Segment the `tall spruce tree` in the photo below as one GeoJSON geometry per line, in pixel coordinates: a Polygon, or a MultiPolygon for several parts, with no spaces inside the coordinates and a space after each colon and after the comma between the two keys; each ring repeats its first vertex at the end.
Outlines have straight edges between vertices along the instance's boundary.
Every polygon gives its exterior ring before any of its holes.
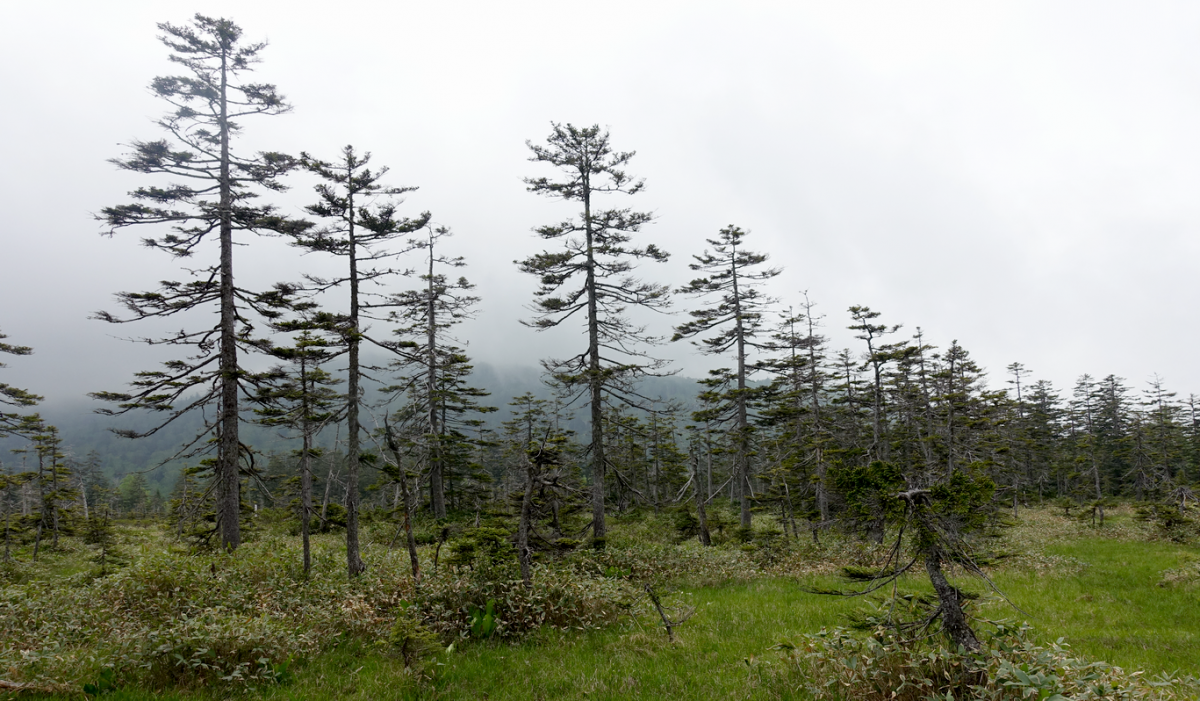
{"type": "Polygon", "coordinates": [[[115,324],[150,318],[166,318],[215,305],[217,323],[149,340],[153,344],[185,347],[185,357],[165,363],[163,369],[138,373],[129,392],[96,392],[92,396],[118,405],[99,412],[111,415],[146,409],[166,416],[150,431],[117,430],[126,437],[148,436],[192,410],[217,405],[216,420],[205,418],[205,427],[183,452],[208,452],[210,436],[216,441],[215,471],[218,525],[222,545],[231,550],[240,544],[239,398],[249,377],[239,359],[253,333],[250,311],[274,318],[284,289],[254,294],[234,282],[234,232],[296,232],[308,224],[280,217],[270,205],[255,204],[256,189],[284,190],[278,178],[293,167],[294,159],[279,153],[238,154],[233,143],[243,117],[284,114],[290,108],[273,85],[245,80],[265,43],[243,44],[241,29],[230,20],[197,14],[189,25],[159,24],[160,40],[169,48],[171,61],[186,70],[184,75],[154,78],[150,89],[173,108],[158,124],[168,135],[160,140],[132,142],[130,155],[110,161],[120,169],[162,177],[166,180],[131,192],[134,202],[103,209],[98,218],[108,224],[108,235],[133,224],[166,227],[169,233],[143,239],[143,244],[179,259],[191,259],[204,250],[202,244],[217,238],[216,262],[191,266],[189,281],[165,281],[157,291],[118,293],[125,315],[98,312],[94,317],[115,324]]]}
{"type": "Polygon", "coordinates": [[[264,386],[256,398],[262,405],[257,411],[260,423],[269,426],[289,428],[299,432],[302,440],[302,447],[297,453],[301,487],[299,509],[303,554],[303,570],[307,577],[311,568],[310,528],[313,516],[313,460],[322,454],[314,442],[321,429],[338,418],[338,411],[341,407],[340,397],[332,387],[340,381],[321,367],[333,357],[329,342],[318,333],[323,325],[319,320],[295,325],[301,330],[293,339],[294,345],[271,348],[271,354],[289,364],[272,369],[268,374],[270,382],[264,386]]]}
{"type": "Polygon", "coordinates": [[[477,401],[489,393],[465,383],[471,367],[461,348],[454,346],[451,331],[456,324],[471,316],[479,298],[469,293],[475,287],[460,275],[456,280],[439,270],[444,267],[453,269],[465,266],[464,258],[444,255],[437,250],[438,243],[452,234],[447,228],[427,226],[424,237],[412,245],[426,253],[426,270],[420,277],[422,287],[391,296],[388,304],[393,307],[391,318],[401,325],[395,331],[406,349],[406,357],[397,364],[409,377],[402,385],[413,399],[425,421],[423,451],[429,474],[431,510],[436,519],[446,517],[446,481],[449,458],[469,440],[462,423],[463,414],[496,411],[493,407],[482,406],[477,401]]]}
{"type": "Polygon", "coordinates": [[[882,344],[882,338],[899,330],[901,325],[890,326],[871,323],[882,314],[865,306],[855,305],[849,308],[854,324],[847,328],[861,332],[855,337],[866,342],[868,350],[864,357],[864,369],[869,366],[873,372],[872,417],[872,443],[868,453],[874,458],[886,460],[888,456],[887,443],[884,437],[885,424],[883,383],[885,365],[896,359],[900,344],[882,344]]]}
{"type": "Polygon", "coordinates": [[[328,224],[319,228],[297,231],[293,244],[309,251],[326,253],[345,259],[345,273],[331,279],[310,279],[318,290],[344,286],[348,297],[347,322],[344,326],[343,341],[347,351],[347,520],[347,569],[352,577],[366,569],[360,554],[358,536],[359,468],[365,457],[361,449],[362,428],[359,413],[362,397],[362,380],[365,369],[360,360],[361,343],[365,339],[380,347],[396,350],[396,345],[385,339],[377,339],[367,334],[366,321],[371,318],[370,309],[378,306],[379,296],[363,288],[367,284],[379,284],[399,271],[385,264],[404,251],[390,248],[389,244],[422,228],[428,223],[429,213],[424,213],[413,219],[398,216],[399,196],[416,188],[385,186],[379,182],[388,171],[387,167],[372,171],[369,167],[371,153],[357,154],[352,146],[345,146],[338,161],[325,162],[303,153],[302,164],[324,181],[315,187],[319,200],[305,209],[328,224]]]}
{"type": "Polygon", "coordinates": [[[761,294],[760,288],[766,281],[780,274],[780,268],[763,268],[769,255],[745,250],[742,245],[748,232],[731,225],[720,230],[718,238],[706,240],[713,249],[695,257],[689,268],[704,275],[679,288],[678,292],[712,300],[703,307],[689,312],[692,319],[676,327],[673,340],[709,334],[697,344],[705,354],[724,355],[733,353],[736,383],[725,399],[734,407],[735,465],[734,481],[740,504],[741,527],[750,527],[750,477],[751,429],[749,417],[750,390],[747,384],[748,375],[756,368],[747,362],[750,349],[769,349],[770,342],[758,340],[764,310],[776,300],[761,294]]]}
{"type": "Polygon", "coordinates": [[[528,191],[581,205],[579,217],[534,229],[543,240],[561,240],[561,250],[546,251],[517,262],[521,271],[539,277],[540,287],[534,292],[536,317],[528,324],[540,330],[555,328],[578,314],[583,316],[587,334],[586,349],[570,358],[543,360],[544,367],[564,385],[589,397],[591,430],[590,453],[594,543],[602,547],[606,532],[604,507],[606,463],[603,410],[606,399],[632,404],[629,380],[660,369],[665,365],[637,348],[638,344],[656,341],[624,315],[629,306],[660,310],[668,304],[668,287],[638,279],[630,274],[637,259],[665,262],[669,255],[652,243],[640,248],[629,245],[633,235],[652,219],[651,214],[624,209],[604,209],[596,201],[597,195],[638,193],[645,181],[631,178],[624,170],[635,152],[613,152],[608,133],[596,125],[584,128],[555,123],[545,146],[527,142],[534,162],[549,164],[560,171],[563,179],[526,178],[528,191]]]}

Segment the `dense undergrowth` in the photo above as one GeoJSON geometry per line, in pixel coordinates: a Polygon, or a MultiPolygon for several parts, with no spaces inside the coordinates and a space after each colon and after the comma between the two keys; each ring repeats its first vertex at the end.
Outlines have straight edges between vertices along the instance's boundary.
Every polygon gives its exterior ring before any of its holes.
{"type": "MultiPolygon", "coordinates": [[[[522,586],[514,559],[494,529],[457,528],[434,567],[436,544],[422,548],[423,582],[414,586],[405,551],[388,547],[394,525],[378,523],[364,550],[368,571],[349,582],[336,533],[316,538],[313,571],[304,578],[297,539],[269,525],[234,555],[189,552],[155,526],[122,524],[117,535],[126,563],[101,577],[84,545],[68,537],[35,566],[22,557],[4,567],[0,607],[0,678],[37,690],[67,692],[144,689],[177,693],[273,693],[342,654],[370,660],[378,675],[394,677],[387,687],[391,696],[471,698],[472,681],[451,670],[471,667],[463,656],[505,658],[505,650],[525,650],[527,665],[542,655],[569,655],[579,640],[616,635],[650,659],[682,655],[701,677],[712,672],[713,659],[744,661],[744,672],[685,693],[726,692],[737,677],[754,698],[948,698],[1125,698],[1200,698],[1200,686],[1179,675],[1153,681],[1070,650],[1053,639],[1083,627],[1068,619],[1046,620],[1058,607],[1077,612],[1089,603],[1039,599],[1088,580],[1090,562],[1066,553],[1079,542],[1114,543],[1159,548],[1165,559],[1153,561],[1152,584],[1165,602],[1195,598],[1197,549],[1167,540],[1128,513],[1117,515],[1101,531],[1047,509],[1022,513],[1022,525],[983,539],[976,545],[993,578],[1017,604],[1035,612],[1034,628],[1007,624],[987,627],[985,651],[971,658],[949,649],[930,630],[910,640],[875,625],[857,633],[836,627],[850,602],[814,596],[778,610],[774,640],[707,624],[719,617],[711,605],[773,611],[765,600],[714,598],[716,592],[758,591],[756,582],[832,582],[842,569],[879,565],[884,550],[852,538],[823,533],[821,542],[785,539],[765,519],[756,533],[729,534],[716,548],[675,540],[670,517],[643,513],[618,519],[604,550],[582,549],[546,557],[535,568],[531,587],[522,586]],[[663,595],[666,615],[678,621],[695,612],[676,641],[668,644],[645,587],[663,595]],[[809,606],[814,617],[805,629],[799,607],[809,606]]],[[[639,696],[638,684],[605,685],[598,669],[591,688],[639,696]]],[[[990,617],[1022,615],[994,597],[981,611],[990,617]]],[[[610,665],[612,650],[599,657],[585,654],[564,666],[610,665]]],[[[1183,658],[1200,662],[1192,630],[1182,632],[1183,658]]],[[[905,578],[903,591],[921,591],[920,579],[905,578]]],[[[752,621],[753,614],[737,611],[733,618],[752,621]]],[[[965,579],[964,588],[989,589],[965,579]]],[[[570,683],[558,695],[572,696],[570,683]]]]}

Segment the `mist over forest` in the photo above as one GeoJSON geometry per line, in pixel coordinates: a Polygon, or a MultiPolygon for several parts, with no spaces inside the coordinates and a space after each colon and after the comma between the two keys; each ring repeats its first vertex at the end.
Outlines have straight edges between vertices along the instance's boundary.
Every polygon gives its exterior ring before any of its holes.
{"type": "Polygon", "coordinates": [[[614,4],[597,11],[538,4],[322,9],[254,2],[164,20],[156,3],[56,13],[23,4],[0,32],[0,46],[55,29],[70,51],[0,73],[29,107],[0,115],[16,142],[1,188],[13,217],[2,240],[0,361],[0,694],[269,694],[302,678],[316,697],[393,694],[454,698],[645,697],[862,698],[1197,698],[1200,679],[1170,670],[1200,664],[1194,596],[1200,571],[1200,369],[1192,362],[1200,143],[1195,7],[1164,1],[1133,18],[1115,6],[803,5],[614,4]],[[500,651],[544,666],[539,676],[514,681],[500,651]],[[578,52],[579,21],[602,50],[578,52]],[[79,62],[64,98],[63,55],[79,62]],[[1066,650],[1059,628],[1081,640],[1082,657],[1066,650]]]}

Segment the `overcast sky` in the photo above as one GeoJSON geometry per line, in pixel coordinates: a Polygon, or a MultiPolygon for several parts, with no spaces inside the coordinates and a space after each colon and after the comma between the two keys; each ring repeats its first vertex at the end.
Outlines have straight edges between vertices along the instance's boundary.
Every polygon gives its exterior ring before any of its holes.
{"type": "MultiPolygon", "coordinates": [[[[654,212],[643,237],[674,254],[668,264],[643,266],[644,279],[677,285],[690,279],[687,264],[724,225],[751,230],[748,244],[785,270],[770,288],[786,307],[808,289],[836,347],[855,348],[846,307],[862,303],[943,348],[956,338],[1002,385],[1007,364],[1018,361],[1067,392],[1078,374],[1119,375],[1138,391],[1155,372],[1182,395],[1200,391],[1194,280],[1200,245],[1200,6],[1193,2],[627,2],[133,2],[47,2],[7,3],[0,22],[1,150],[0,330],[36,351],[32,358],[7,358],[0,380],[61,400],[98,390],[114,390],[165,355],[118,339],[152,332],[87,320],[120,290],[142,290],[182,274],[169,257],[138,247],[143,232],[128,230],[107,239],[92,215],[148,181],[107,164],[132,140],[159,138],[154,122],[167,108],[146,88],[154,76],[176,73],[157,37],[156,22],[184,23],[197,11],[236,20],[250,41],[268,40],[255,79],[276,84],[295,108],[285,116],[244,120],[239,150],[268,149],[333,158],[346,143],[372,153],[392,184],[419,186],[404,206],[413,215],[425,210],[457,233],[445,249],[465,256],[483,304],[460,332],[475,360],[504,367],[581,350],[576,327],[543,334],[521,326],[536,281],[511,263],[544,248],[530,228],[562,218],[562,206],[526,192],[521,178],[554,173],[529,161],[525,141],[544,142],[552,121],[608,126],[615,149],[638,151],[628,170],[647,179],[644,193],[610,203],[654,212]]],[[[295,279],[324,265],[273,240],[253,240],[236,252],[239,280],[295,279]]],[[[679,344],[662,350],[684,374],[698,375],[716,363],[679,344]]],[[[276,203],[292,214],[312,200],[312,180],[297,175],[276,203]]],[[[650,319],[663,335],[682,317],[650,319]]]]}

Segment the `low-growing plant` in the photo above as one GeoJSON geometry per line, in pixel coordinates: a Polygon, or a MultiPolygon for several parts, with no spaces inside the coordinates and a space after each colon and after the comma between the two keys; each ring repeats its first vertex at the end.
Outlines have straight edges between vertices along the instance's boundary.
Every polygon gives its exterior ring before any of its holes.
{"type": "Polygon", "coordinates": [[[1151,503],[1138,508],[1135,513],[1135,518],[1140,521],[1146,522],[1154,525],[1158,536],[1177,543],[1185,543],[1193,541],[1200,533],[1200,525],[1183,510],[1173,504],[1157,504],[1151,503]]]}
{"type": "Polygon", "coordinates": [[[1070,699],[1139,699],[1156,700],[1193,699],[1200,691],[1200,680],[1194,677],[1166,676],[1151,679],[1102,662],[1085,660],[1072,655],[1063,640],[1046,646],[1033,643],[1030,627],[997,622],[981,635],[982,646],[978,652],[949,648],[938,635],[901,636],[892,628],[878,627],[865,636],[839,627],[807,636],[797,643],[779,643],[785,665],[774,683],[817,700],[852,699],[863,701],[925,701],[953,699],[1066,701],[1070,699]]]}
{"type": "Polygon", "coordinates": [[[495,614],[495,599],[489,599],[486,604],[485,608],[473,608],[470,615],[470,623],[471,633],[473,637],[481,639],[489,639],[495,632],[498,624],[495,614]]]}
{"type": "Polygon", "coordinates": [[[405,607],[397,616],[389,634],[388,642],[403,660],[406,668],[414,667],[423,660],[431,657],[441,649],[441,643],[436,633],[424,625],[405,607]]]}

